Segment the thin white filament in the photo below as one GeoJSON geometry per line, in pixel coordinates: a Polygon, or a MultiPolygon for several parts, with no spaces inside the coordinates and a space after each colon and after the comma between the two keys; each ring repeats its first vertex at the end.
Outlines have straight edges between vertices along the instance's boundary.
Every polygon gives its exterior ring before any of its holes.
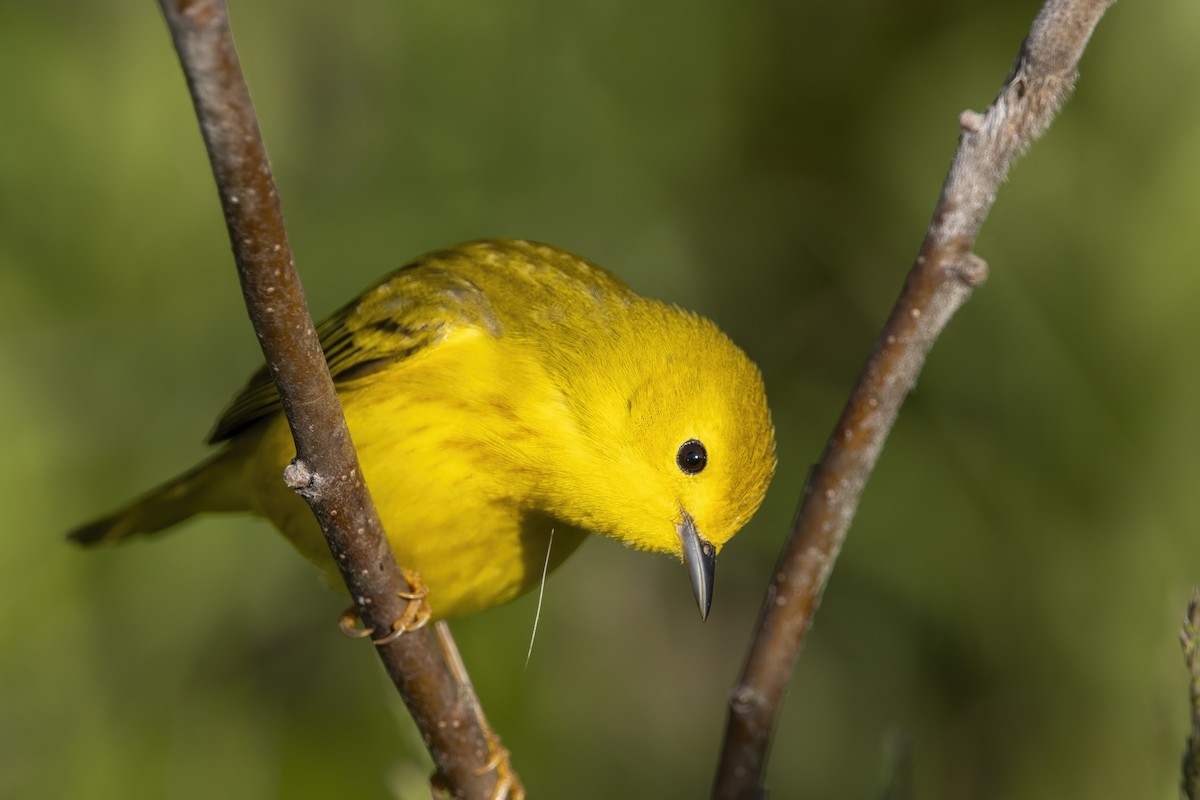
{"type": "Polygon", "coordinates": [[[531,656],[537,628],[540,617],[540,613],[544,592],[553,539],[554,531],[552,527],[549,536],[546,559],[544,564],[536,611],[530,643],[525,664],[525,668],[527,669],[531,656]]]}

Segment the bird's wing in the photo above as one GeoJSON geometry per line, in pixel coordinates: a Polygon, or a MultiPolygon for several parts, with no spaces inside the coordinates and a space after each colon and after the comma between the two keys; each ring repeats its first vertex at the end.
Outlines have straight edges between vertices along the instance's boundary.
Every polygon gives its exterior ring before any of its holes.
{"type": "MultiPolygon", "coordinates": [[[[500,322],[482,289],[455,268],[458,254],[448,251],[421,258],[394,272],[320,324],[317,333],[332,376],[337,384],[347,384],[435,345],[456,330],[465,327],[482,328],[497,337],[501,331],[500,322]]],[[[257,421],[280,410],[279,393],[264,364],[222,414],[208,440],[210,444],[226,440],[257,421]]]]}

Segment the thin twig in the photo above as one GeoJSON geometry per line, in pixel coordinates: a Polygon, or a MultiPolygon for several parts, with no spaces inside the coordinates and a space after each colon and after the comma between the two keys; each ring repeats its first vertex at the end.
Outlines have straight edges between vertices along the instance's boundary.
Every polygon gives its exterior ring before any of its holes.
{"type": "Polygon", "coordinates": [[[1010,76],[985,114],[963,112],[959,145],[923,243],[898,300],[867,361],[821,459],[808,478],[791,534],[768,589],[744,669],[731,695],[726,732],[713,792],[714,799],[729,800],[761,797],[768,752],[783,694],[865,485],[903,401],[914,384],[928,352],[948,320],[986,277],[987,265],[970,250],[1012,161],[1045,129],[1074,86],[1078,61],[1099,18],[1114,0],[1047,0],[1023,45],[1010,76]]]}
{"type": "MultiPolygon", "coordinates": [[[[250,318],[276,383],[296,444],[297,458],[289,469],[289,481],[307,500],[319,522],[364,624],[377,631],[390,631],[393,621],[403,618],[407,603],[399,595],[410,588],[400,573],[362,477],[350,437],[293,264],[277,193],[228,25],[228,10],[221,0],[160,0],[189,86],[218,189],[250,318]]],[[[428,628],[406,634],[377,651],[421,730],[443,783],[458,797],[491,797],[496,787],[496,771],[487,769],[489,745],[479,721],[482,713],[468,703],[428,628]]]]}
{"type": "Polygon", "coordinates": [[[1200,589],[1194,589],[1191,600],[1188,606],[1180,636],[1186,666],[1189,673],[1189,691],[1191,727],[1181,765],[1180,797],[1184,800],[1200,800],[1200,589]]]}

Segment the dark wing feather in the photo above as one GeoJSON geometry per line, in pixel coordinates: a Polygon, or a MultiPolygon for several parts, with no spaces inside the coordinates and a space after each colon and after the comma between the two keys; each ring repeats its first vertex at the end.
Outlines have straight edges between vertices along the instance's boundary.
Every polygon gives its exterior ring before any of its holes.
{"type": "MultiPolygon", "coordinates": [[[[483,328],[498,337],[502,326],[484,292],[458,268],[469,264],[472,255],[463,247],[431,254],[400,268],[324,321],[316,329],[335,384],[344,385],[437,344],[455,328],[466,326],[483,328]]],[[[214,443],[229,439],[244,429],[281,409],[277,389],[265,366],[260,368],[221,416],[207,441],[214,443]]]]}

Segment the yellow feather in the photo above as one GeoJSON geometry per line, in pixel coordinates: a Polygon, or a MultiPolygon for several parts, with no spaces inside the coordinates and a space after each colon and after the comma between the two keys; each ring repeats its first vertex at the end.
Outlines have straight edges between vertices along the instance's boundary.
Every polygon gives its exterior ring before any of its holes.
{"type": "MultiPolygon", "coordinates": [[[[551,528],[557,533],[549,567],[552,571],[593,531],[636,548],[682,556],[679,528],[686,516],[717,552],[759,507],[774,468],[774,436],[759,371],[711,322],[681,309],[639,296],[609,273],[556,247],[498,239],[463,245],[419,258],[374,285],[318,327],[365,477],[398,560],[422,576],[436,618],[465,614],[509,600],[535,586],[541,577],[551,528]],[[681,445],[700,441],[708,461],[692,475],[681,467],[681,445]]],[[[155,532],[202,511],[247,511],[269,519],[303,555],[323,569],[335,587],[342,584],[307,505],[284,485],[280,474],[295,452],[274,388],[261,369],[220,418],[211,441],[228,441],[214,458],[110,516],[72,532],[71,538],[85,544],[117,541],[133,534],[155,532]]]]}

